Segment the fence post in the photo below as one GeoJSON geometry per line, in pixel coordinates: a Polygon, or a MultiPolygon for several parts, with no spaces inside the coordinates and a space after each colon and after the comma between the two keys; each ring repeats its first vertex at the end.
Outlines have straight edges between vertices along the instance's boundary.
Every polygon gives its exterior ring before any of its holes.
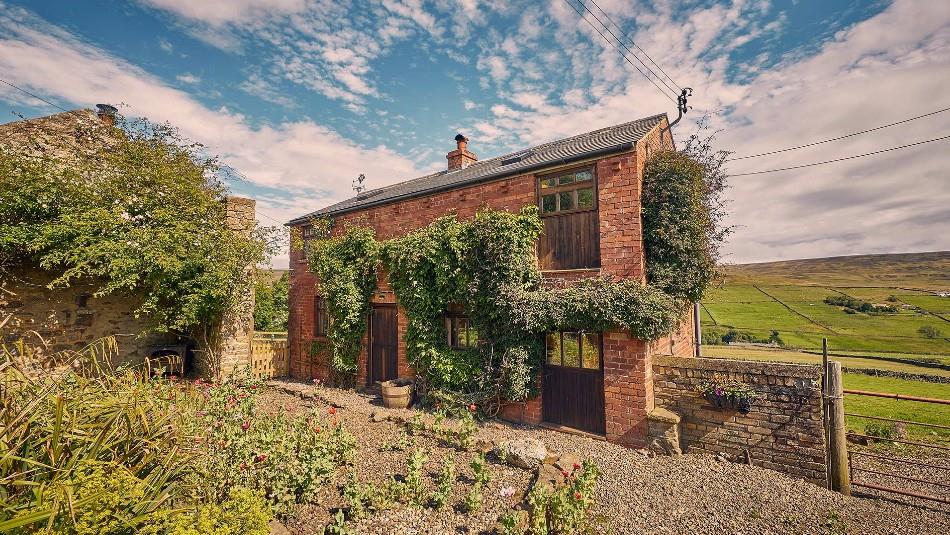
{"type": "Polygon", "coordinates": [[[825,465],[826,479],[826,487],[831,489],[831,474],[830,470],[831,460],[831,423],[829,417],[831,413],[827,395],[828,353],[827,338],[823,337],[822,340],[821,390],[822,396],[822,414],[826,452],[826,461],[825,465]]]}
{"type": "Polygon", "coordinates": [[[830,439],[828,443],[829,470],[830,488],[845,495],[851,495],[850,473],[846,437],[846,425],[844,411],[843,388],[840,362],[832,361],[827,364],[825,371],[825,387],[823,396],[826,401],[827,412],[828,432],[830,439]]]}

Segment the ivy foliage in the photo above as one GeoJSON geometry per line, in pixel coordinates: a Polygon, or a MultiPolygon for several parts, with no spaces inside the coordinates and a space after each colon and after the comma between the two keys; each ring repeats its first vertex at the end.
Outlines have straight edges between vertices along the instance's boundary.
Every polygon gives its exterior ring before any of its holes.
{"type": "Polygon", "coordinates": [[[94,119],[84,116],[77,118],[75,131],[49,132],[29,130],[12,134],[0,148],[0,271],[25,266],[37,266],[57,275],[49,286],[62,289],[80,280],[96,283],[95,296],[117,293],[134,294],[144,297],[135,314],[153,316],[159,329],[186,331],[198,325],[212,323],[236,300],[235,289],[246,277],[246,269],[266,259],[266,231],[254,231],[251,236],[232,231],[227,225],[224,202],[226,189],[217,177],[218,162],[205,154],[202,147],[183,140],[172,126],[139,121],[119,123],[123,128],[106,127],[94,119]]]}
{"type": "Polygon", "coordinates": [[[714,275],[716,261],[709,236],[715,227],[704,205],[705,189],[703,166],[682,153],[664,150],[651,158],[645,165],[643,175],[643,238],[648,261],[646,267],[649,280],[652,284],[670,294],[697,302],[714,275]]]}
{"type": "Polygon", "coordinates": [[[404,308],[409,319],[406,337],[407,354],[418,375],[426,381],[429,388],[456,395],[499,394],[512,399],[522,399],[526,396],[525,368],[538,363],[537,339],[530,332],[510,328],[510,310],[497,307],[498,297],[509,288],[530,289],[539,287],[540,278],[534,253],[534,245],[542,229],[536,208],[530,207],[517,214],[487,210],[479,211],[472,219],[462,220],[453,215],[438,218],[428,226],[387,242],[383,246],[382,261],[397,299],[404,308]],[[462,307],[482,342],[475,347],[461,350],[449,348],[443,316],[451,305],[462,307]]]}
{"type": "Polygon", "coordinates": [[[427,395],[458,403],[478,402],[496,406],[503,400],[523,400],[536,393],[536,378],[544,359],[543,333],[558,330],[608,331],[622,329],[643,340],[655,340],[673,331],[690,301],[698,300],[714,276],[718,242],[724,234],[718,227],[720,213],[715,211],[719,188],[709,183],[710,169],[702,162],[683,154],[661,152],[647,163],[644,180],[643,221],[649,282],[592,278],[559,289],[542,285],[535,247],[543,227],[536,207],[530,205],[517,214],[483,209],[467,220],[451,214],[398,238],[378,244],[369,229],[352,226],[333,238],[312,242],[311,268],[317,273],[332,321],[329,335],[342,341],[334,346],[333,365],[353,372],[369,309],[369,299],[376,286],[377,264],[384,272],[408,318],[406,353],[427,395]],[[478,343],[465,349],[450,348],[444,319],[447,312],[462,308],[478,338],[478,343]]]}
{"type": "Polygon", "coordinates": [[[310,270],[320,279],[318,291],[325,299],[331,327],[328,334],[332,358],[331,365],[335,371],[346,374],[352,374],[356,372],[362,337],[367,329],[367,320],[371,308],[370,299],[377,285],[377,268],[379,261],[380,246],[372,229],[357,225],[348,226],[336,237],[327,237],[330,229],[329,221],[324,220],[313,222],[324,238],[307,241],[310,270]]]}

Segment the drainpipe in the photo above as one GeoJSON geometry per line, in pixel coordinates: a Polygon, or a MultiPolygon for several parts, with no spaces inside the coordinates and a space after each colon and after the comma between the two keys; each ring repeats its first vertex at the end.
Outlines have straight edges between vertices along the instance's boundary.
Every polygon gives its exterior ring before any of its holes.
{"type": "Polygon", "coordinates": [[[694,343],[694,356],[698,358],[701,357],[701,333],[700,310],[700,305],[698,301],[694,303],[693,311],[694,343]]]}

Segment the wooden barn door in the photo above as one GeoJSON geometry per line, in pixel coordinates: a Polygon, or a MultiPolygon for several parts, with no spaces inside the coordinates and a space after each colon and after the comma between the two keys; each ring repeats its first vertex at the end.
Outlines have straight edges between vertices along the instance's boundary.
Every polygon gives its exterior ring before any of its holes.
{"type": "Polygon", "coordinates": [[[378,381],[386,381],[398,378],[398,345],[397,308],[393,306],[374,305],[371,313],[370,330],[369,356],[367,364],[367,384],[371,385],[378,381]]]}
{"type": "Polygon", "coordinates": [[[547,335],[547,356],[542,379],[542,416],[546,422],[601,435],[606,434],[603,368],[601,336],[597,333],[573,332],[554,332],[547,335]]]}

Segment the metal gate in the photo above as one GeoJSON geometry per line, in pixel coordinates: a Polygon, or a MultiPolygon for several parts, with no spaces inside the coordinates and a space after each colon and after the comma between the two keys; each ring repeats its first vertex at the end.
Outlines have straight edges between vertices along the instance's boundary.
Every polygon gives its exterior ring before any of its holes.
{"type": "MultiPolygon", "coordinates": [[[[851,486],[950,504],[950,446],[907,439],[887,431],[868,434],[869,427],[862,433],[848,432],[849,442],[872,445],[879,442],[889,442],[909,447],[922,452],[943,453],[926,462],[883,452],[864,451],[853,446],[848,447],[851,486]]],[[[883,422],[885,427],[875,428],[882,430],[912,427],[942,431],[950,430],[949,426],[907,420],[893,419],[850,412],[845,412],[846,416],[874,423],[883,422]]],[[[844,389],[846,395],[886,398],[938,405],[950,411],[950,400],[919,397],[896,394],[844,389]]]]}

